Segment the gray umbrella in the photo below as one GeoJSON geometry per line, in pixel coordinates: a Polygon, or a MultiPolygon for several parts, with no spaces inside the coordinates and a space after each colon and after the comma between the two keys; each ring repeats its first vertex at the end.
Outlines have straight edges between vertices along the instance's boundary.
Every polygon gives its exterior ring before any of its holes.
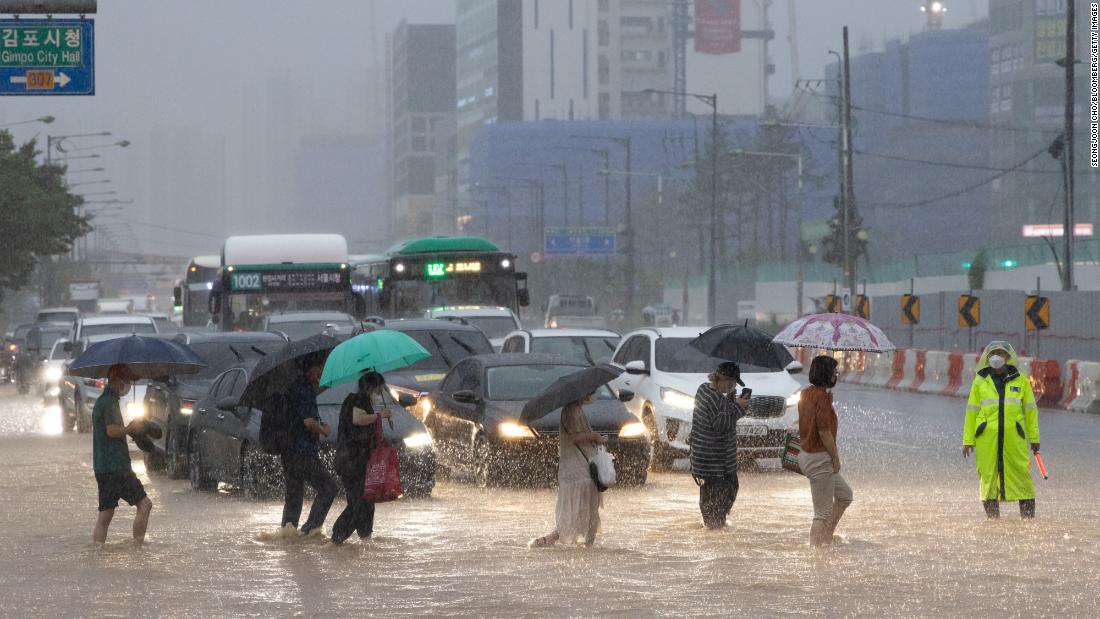
{"type": "Polygon", "coordinates": [[[605,364],[601,364],[593,367],[583,369],[560,378],[525,404],[521,414],[521,421],[532,421],[542,417],[590,394],[617,377],[622,373],[621,369],[605,364]]]}

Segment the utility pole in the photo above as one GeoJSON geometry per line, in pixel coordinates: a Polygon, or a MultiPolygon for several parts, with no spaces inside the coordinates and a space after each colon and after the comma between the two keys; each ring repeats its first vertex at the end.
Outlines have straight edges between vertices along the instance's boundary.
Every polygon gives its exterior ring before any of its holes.
{"type": "Polygon", "coordinates": [[[846,156],[845,177],[845,187],[846,199],[843,205],[843,231],[844,263],[843,267],[846,287],[854,294],[855,288],[855,265],[852,259],[850,238],[851,232],[851,219],[855,209],[852,132],[851,121],[851,81],[849,55],[849,44],[848,29],[846,25],[843,29],[844,81],[844,114],[843,119],[846,156]]]}
{"type": "Polygon", "coordinates": [[[711,246],[710,267],[708,271],[707,314],[708,324],[715,325],[717,309],[717,296],[716,292],[717,284],[718,236],[718,202],[717,198],[718,190],[718,135],[717,92],[709,99],[712,107],[711,170],[711,246]]]}
{"type": "Polygon", "coordinates": [[[1064,212],[1063,257],[1064,269],[1063,290],[1069,291],[1074,290],[1073,252],[1074,234],[1074,134],[1075,72],[1075,0],[1069,0],[1066,4],[1066,40],[1065,71],[1065,115],[1063,132],[1065,147],[1063,159],[1065,206],[1064,212]]]}

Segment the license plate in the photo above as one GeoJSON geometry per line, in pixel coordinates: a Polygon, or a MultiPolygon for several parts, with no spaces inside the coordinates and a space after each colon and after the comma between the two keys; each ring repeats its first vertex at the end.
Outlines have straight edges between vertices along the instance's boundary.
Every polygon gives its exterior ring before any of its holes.
{"type": "Polygon", "coordinates": [[[741,434],[745,436],[762,436],[767,434],[768,430],[766,426],[757,424],[747,425],[739,426],[738,431],[741,434]]]}

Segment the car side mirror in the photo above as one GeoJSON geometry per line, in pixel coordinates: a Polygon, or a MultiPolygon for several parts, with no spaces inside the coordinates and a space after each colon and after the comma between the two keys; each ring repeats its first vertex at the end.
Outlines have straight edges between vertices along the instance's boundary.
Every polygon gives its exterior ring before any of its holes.
{"type": "Polygon", "coordinates": [[[803,369],[803,365],[798,361],[796,360],[787,365],[785,369],[789,374],[793,375],[802,373],[803,369]]]}
{"type": "Polygon", "coordinates": [[[477,404],[479,400],[478,396],[471,390],[460,390],[452,393],[452,398],[457,402],[465,404],[477,404]]]}
{"type": "Polygon", "coordinates": [[[530,305],[530,294],[528,289],[522,288],[517,291],[517,301],[521,307],[526,307],[530,305]]]}
{"type": "Polygon", "coordinates": [[[400,406],[404,408],[410,408],[416,406],[418,401],[416,397],[411,394],[402,392],[398,394],[397,401],[400,406]]]}
{"type": "Polygon", "coordinates": [[[182,286],[175,286],[173,289],[173,302],[174,306],[183,306],[182,286]]]}
{"type": "Polygon", "coordinates": [[[627,363],[624,368],[627,373],[633,375],[641,375],[648,374],[648,370],[647,370],[644,362],[640,360],[635,360],[627,363]]]}
{"type": "Polygon", "coordinates": [[[232,411],[239,406],[239,398],[231,396],[227,396],[219,399],[216,403],[217,408],[224,411],[232,411]]]}
{"type": "Polygon", "coordinates": [[[631,391],[627,390],[620,390],[618,393],[618,400],[624,403],[632,401],[635,397],[635,393],[631,391]]]}

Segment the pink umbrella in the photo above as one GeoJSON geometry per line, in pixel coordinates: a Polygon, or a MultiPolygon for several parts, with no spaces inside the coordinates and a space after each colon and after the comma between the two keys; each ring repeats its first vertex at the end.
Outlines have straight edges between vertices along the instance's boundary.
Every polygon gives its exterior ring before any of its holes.
{"type": "Polygon", "coordinates": [[[896,350],[883,331],[866,320],[855,316],[837,313],[826,313],[802,317],[790,324],[772,340],[783,345],[835,351],[889,352],[896,350]]]}

